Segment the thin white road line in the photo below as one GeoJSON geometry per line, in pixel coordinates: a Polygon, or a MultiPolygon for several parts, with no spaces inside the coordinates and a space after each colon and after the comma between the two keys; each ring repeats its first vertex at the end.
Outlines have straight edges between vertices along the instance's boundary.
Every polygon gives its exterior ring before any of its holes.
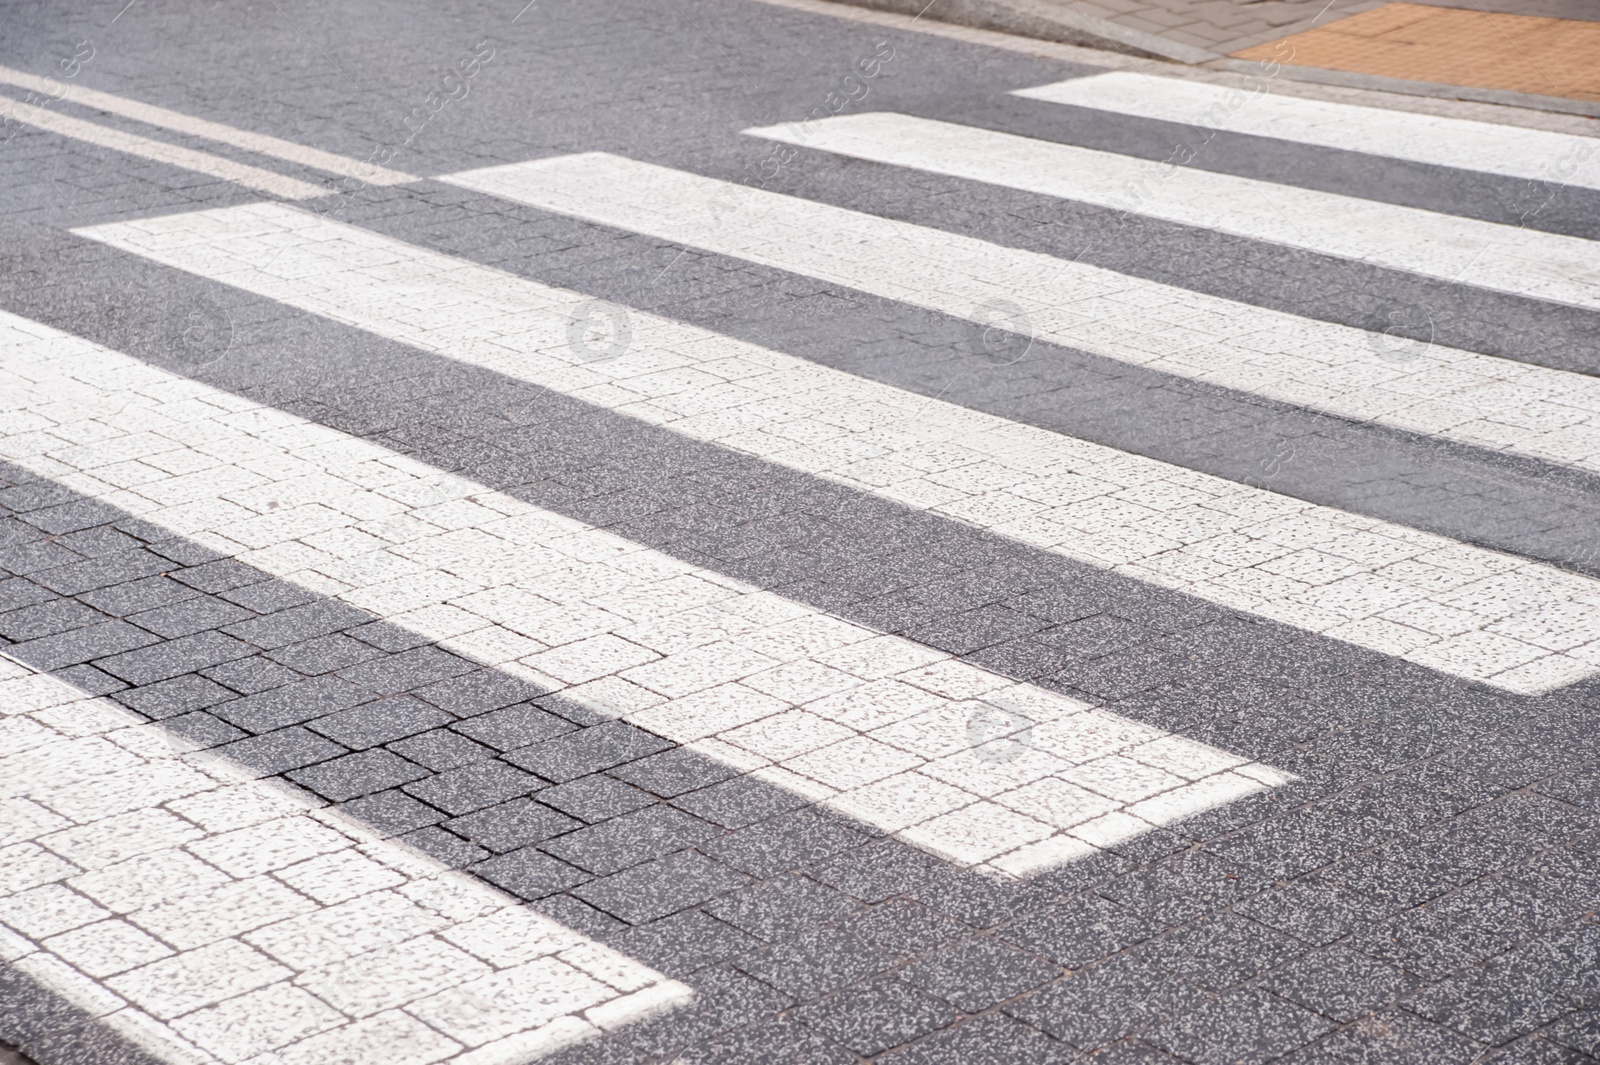
{"type": "Polygon", "coordinates": [[[1072,200],[1423,275],[1600,311],[1600,243],[1566,236],[1124,156],[1113,153],[900,114],[879,112],[822,119],[799,130],[782,126],[748,129],[746,133],[803,147],[1072,200]],[[1461,272],[1487,244],[1488,250],[1467,273],[1461,272]],[[1283,225],[1284,214],[1300,220],[1295,228],[1283,225]],[[1273,207],[1250,202],[1264,193],[1273,207]]]}
{"type": "Polygon", "coordinates": [[[1600,471],[1600,379],[1437,346],[1396,363],[1376,335],[934,229],[600,153],[584,153],[448,175],[441,180],[524,204],[740,258],[991,325],[997,300],[1019,308],[1032,335],[1051,343],[1356,419],[1600,471]]]}
{"type": "MultiPolygon", "coordinates": [[[[70,102],[98,109],[151,125],[195,136],[335,174],[358,179],[368,184],[384,186],[403,184],[421,180],[414,176],[270,136],[191,116],[154,105],[77,85],[69,85],[63,98],[70,102]]],[[[54,94],[59,87],[48,80],[0,65],[0,82],[37,92],[54,94]]]]}
{"type": "Polygon", "coordinates": [[[1499,175],[1600,189],[1600,139],[1483,122],[1263,92],[1253,94],[1231,87],[1189,80],[1118,71],[1014,91],[1014,96],[1187,125],[1499,175]]]}
{"type": "MultiPolygon", "coordinates": [[[[1023,874],[1287,781],[1279,771],[963,662],[910,640],[881,634],[540,508],[358,438],[159,369],[87,341],[0,311],[0,400],[17,430],[0,437],[0,455],[34,472],[276,577],[353,605],[451,650],[638,725],[771,784],[839,809],[957,862],[1023,874]]],[[[516,283],[504,287],[503,309],[516,306],[516,283]]]]}
{"type": "Polygon", "coordinates": [[[645,312],[618,309],[633,341],[625,353],[597,351],[573,340],[575,329],[595,308],[592,299],[280,205],[260,204],[78,229],[78,235],[447,357],[520,379],[645,422],[985,530],[1077,561],[1506,690],[1537,694],[1600,672],[1600,581],[1409,528],[1313,504],[941,402],[645,312]],[[279,246],[284,249],[268,271],[258,266],[279,246]]]}
{"type": "Polygon", "coordinates": [[[286,199],[303,200],[329,195],[331,190],[304,181],[209,154],[151,139],[53,112],[43,108],[15,109],[11,117],[15,120],[52,133],[238,184],[255,190],[286,199]]]}

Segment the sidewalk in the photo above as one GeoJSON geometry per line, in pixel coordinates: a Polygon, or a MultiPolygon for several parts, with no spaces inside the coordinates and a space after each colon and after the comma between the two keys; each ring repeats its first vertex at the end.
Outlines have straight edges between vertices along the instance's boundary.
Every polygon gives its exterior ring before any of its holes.
{"type": "MultiPolygon", "coordinates": [[[[1541,99],[1600,102],[1600,7],[1586,0],[1435,0],[1427,5],[1369,0],[931,0],[843,0],[851,4],[1042,39],[1226,69],[1276,60],[1301,77],[1436,96],[1443,87],[1461,86],[1465,98],[1538,106],[1541,99]]],[[[1550,104],[1550,109],[1589,113],[1589,107],[1550,104]]]]}

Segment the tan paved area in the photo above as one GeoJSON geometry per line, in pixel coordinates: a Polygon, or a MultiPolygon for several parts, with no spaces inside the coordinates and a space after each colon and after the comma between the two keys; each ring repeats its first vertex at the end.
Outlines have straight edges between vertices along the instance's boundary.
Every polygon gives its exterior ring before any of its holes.
{"type": "MultiPolygon", "coordinates": [[[[1583,100],[1600,100],[1600,23],[1401,3],[1391,3],[1285,39],[1294,48],[1292,65],[1317,67],[1412,80],[1481,87],[1583,100]]],[[[1283,60],[1283,45],[1275,42],[1238,51],[1236,58],[1283,60]]]]}

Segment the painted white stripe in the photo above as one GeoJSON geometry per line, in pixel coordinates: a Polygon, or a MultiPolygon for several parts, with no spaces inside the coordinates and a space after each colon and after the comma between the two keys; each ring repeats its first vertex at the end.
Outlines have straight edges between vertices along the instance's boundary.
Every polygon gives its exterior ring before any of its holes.
{"type": "MultiPolygon", "coordinates": [[[[884,635],[535,507],[366,442],[155,368],[82,339],[0,312],[0,409],[12,412],[0,456],[272,575],[359,607],[475,660],[533,680],[776,785],[839,809],[955,861],[1019,875],[1092,852],[1094,845],[1145,832],[1289,779],[1274,769],[975,667],[911,641],[884,635]]],[[[414,330],[418,312],[443,327],[480,320],[481,304],[445,309],[433,291],[404,284],[385,293],[414,330]]],[[[519,280],[499,275],[496,314],[514,329],[528,318],[519,280]]],[[[346,243],[321,245],[334,278],[346,243]]]]}
{"type": "Polygon", "coordinates": [[[632,349],[623,357],[595,360],[580,331],[593,316],[593,300],[279,205],[259,204],[77,230],[83,236],[445,356],[522,379],[608,409],[919,509],[923,508],[1115,572],[1512,691],[1540,693],[1600,670],[1600,582],[1446,538],[1300,501],[919,396],[670,320],[630,310],[632,349]]]}
{"type": "Polygon", "coordinates": [[[1227,86],[1120,70],[1016,91],[1012,95],[1134,116],[1537,181],[1600,189],[1600,139],[1463,119],[1232,88],[1227,86]]]}
{"type": "Polygon", "coordinates": [[[13,108],[9,118],[48,132],[238,184],[251,189],[287,199],[309,199],[328,195],[331,191],[310,183],[213,155],[151,139],[53,112],[41,107],[13,108]]]}
{"type": "Polygon", "coordinates": [[[62,99],[155,126],[203,138],[380,186],[403,184],[419,180],[414,176],[267,135],[245,130],[60,80],[42,78],[0,65],[0,82],[62,99]]]}
{"type": "Polygon", "coordinates": [[[519,1061],[692,998],[691,989],[536,913],[516,900],[371,831],[315,801],[184,744],[110,701],[91,697],[0,655],[0,933],[0,958],[160,1060],[175,1063],[457,1062],[463,1064],[519,1061]]]}
{"type": "Polygon", "coordinates": [[[1413,351],[1361,330],[1310,320],[916,225],[759,190],[599,152],[470,171],[441,179],[510,200],[740,258],[1002,328],[1025,329],[1031,336],[1144,367],[1431,436],[1600,471],[1600,379],[1441,347],[1413,351]]]}
{"type": "Polygon", "coordinates": [[[1456,282],[1600,310],[1600,244],[1581,239],[1156,162],[1074,146],[893,113],[869,113],[744,131],[757,136],[854,157],[1084,202],[1456,282]]]}

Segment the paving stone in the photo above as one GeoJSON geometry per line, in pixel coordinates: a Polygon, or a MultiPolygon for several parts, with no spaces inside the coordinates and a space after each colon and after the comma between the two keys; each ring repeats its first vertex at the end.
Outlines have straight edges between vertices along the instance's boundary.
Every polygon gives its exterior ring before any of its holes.
{"type": "Polygon", "coordinates": [[[428,777],[427,771],[388,752],[380,749],[350,754],[289,774],[292,780],[333,801],[340,802],[371,794],[428,777]]]}
{"type": "Polygon", "coordinates": [[[591,774],[556,786],[543,789],[539,793],[540,801],[586,822],[599,822],[654,804],[654,800],[647,793],[604,774],[591,774]]]}
{"type": "Polygon", "coordinates": [[[574,894],[602,910],[632,924],[639,924],[675,913],[742,886],[748,878],[693,851],[681,851],[584,885],[574,890],[574,894]]]}
{"type": "Polygon", "coordinates": [[[582,823],[526,798],[517,798],[504,803],[444,822],[443,827],[471,842],[498,853],[515,849],[530,844],[539,843],[580,827],[582,823]]]}
{"type": "Polygon", "coordinates": [[[558,717],[532,706],[516,705],[469,718],[456,724],[456,730],[478,741],[489,745],[503,752],[528,746],[572,730],[572,726],[558,717]]]}
{"type": "Polygon", "coordinates": [[[900,973],[902,979],[943,999],[966,1013],[978,1013],[998,1003],[1018,996],[1060,976],[1060,967],[1029,956],[993,939],[978,939],[914,963],[900,973]]]}
{"type": "Polygon", "coordinates": [[[871,1057],[945,1027],[956,1018],[956,1013],[938,1000],[891,977],[796,1010],[794,1016],[807,1026],[824,1032],[864,1057],[871,1057]]]}
{"type": "Polygon", "coordinates": [[[537,789],[541,783],[538,779],[500,761],[484,761],[434,774],[418,770],[409,778],[417,782],[405,784],[404,790],[418,798],[451,814],[458,815],[482,809],[513,797],[524,795],[537,789]]]}
{"type": "Polygon", "coordinates": [[[512,751],[506,757],[512,763],[548,779],[560,783],[591,773],[600,771],[662,751],[670,745],[658,737],[622,722],[606,722],[512,751]]]}

